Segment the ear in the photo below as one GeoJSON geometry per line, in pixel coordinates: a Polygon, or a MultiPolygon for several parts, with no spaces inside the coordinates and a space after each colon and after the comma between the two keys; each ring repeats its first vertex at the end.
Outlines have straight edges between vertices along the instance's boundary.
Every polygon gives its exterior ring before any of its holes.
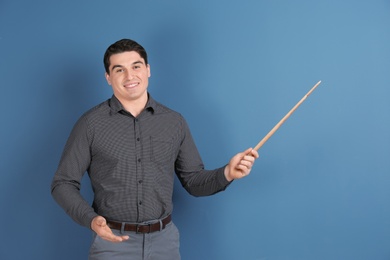
{"type": "Polygon", "coordinates": [[[112,84],[111,81],[110,76],[106,71],[105,76],[106,79],[108,84],[111,85],[112,84]]]}
{"type": "Polygon", "coordinates": [[[148,64],[147,67],[148,73],[148,77],[152,77],[151,76],[150,64],[148,64]]]}

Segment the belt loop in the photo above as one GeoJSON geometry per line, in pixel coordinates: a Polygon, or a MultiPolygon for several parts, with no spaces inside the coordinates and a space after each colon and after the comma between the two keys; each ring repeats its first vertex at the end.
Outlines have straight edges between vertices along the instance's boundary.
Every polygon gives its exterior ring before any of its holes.
{"type": "Polygon", "coordinates": [[[124,233],[125,229],[124,231],[125,227],[125,224],[126,226],[125,222],[122,222],[121,225],[121,229],[120,230],[121,234],[125,234],[124,233]]]}
{"type": "Polygon", "coordinates": [[[159,218],[160,229],[160,233],[162,231],[164,227],[163,226],[162,220],[160,219],[159,218]]]}

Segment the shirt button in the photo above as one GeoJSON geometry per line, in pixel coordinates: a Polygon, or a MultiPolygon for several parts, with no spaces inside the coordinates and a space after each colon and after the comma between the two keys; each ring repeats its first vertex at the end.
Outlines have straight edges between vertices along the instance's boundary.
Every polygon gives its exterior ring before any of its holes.
{"type": "Polygon", "coordinates": [[[141,159],[139,157],[138,162],[141,162],[141,159]]]}
{"type": "Polygon", "coordinates": [[[140,138],[135,139],[138,141],[140,141],[140,138]]]}
{"type": "Polygon", "coordinates": [[[141,180],[138,181],[140,185],[141,184],[144,182],[141,180]]]}
{"type": "Polygon", "coordinates": [[[139,205],[142,205],[142,201],[139,201],[139,205]]]}

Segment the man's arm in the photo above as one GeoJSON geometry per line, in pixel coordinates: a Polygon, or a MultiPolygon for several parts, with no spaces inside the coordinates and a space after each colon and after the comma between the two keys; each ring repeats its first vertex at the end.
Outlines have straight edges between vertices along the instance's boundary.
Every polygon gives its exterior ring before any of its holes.
{"type": "Polygon", "coordinates": [[[241,178],[249,174],[254,163],[255,159],[259,157],[258,152],[250,148],[243,152],[235,155],[226,166],[212,170],[208,170],[204,169],[204,166],[189,129],[184,119],[183,120],[182,124],[183,132],[183,137],[179,153],[176,160],[175,168],[179,179],[184,188],[193,196],[207,196],[225,190],[232,180],[241,178]]]}
{"type": "Polygon", "coordinates": [[[76,123],[67,141],[57,170],[53,179],[51,187],[51,193],[56,202],[64,209],[67,214],[71,216],[73,220],[80,224],[89,228],[91,224],[92,219],[97,216],[93,209],[85,199],[80,195],[80,183],[83,176],[89,166],[91,158],[90,151],[90,139],[88,135],[88,125],[85,117],[83,116],[76,123]]]}

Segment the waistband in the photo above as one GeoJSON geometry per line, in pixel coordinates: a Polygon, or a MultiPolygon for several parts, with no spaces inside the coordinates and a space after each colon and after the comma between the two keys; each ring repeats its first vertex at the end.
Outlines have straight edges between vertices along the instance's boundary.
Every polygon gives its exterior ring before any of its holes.
{"type": "Polygon", "coordinates": [[[166,226],[168,224],[171,222],[171,215],[168,215],[168,216],[164,218],[159,220],[155,223],[149,224],[133,224],[122,222],[117,222],[109,220],[107,220],[107,225],[112,229],[114,229],[124,231],[132,231],[138,233],[149,233],[163,230],[166,226]]]}

